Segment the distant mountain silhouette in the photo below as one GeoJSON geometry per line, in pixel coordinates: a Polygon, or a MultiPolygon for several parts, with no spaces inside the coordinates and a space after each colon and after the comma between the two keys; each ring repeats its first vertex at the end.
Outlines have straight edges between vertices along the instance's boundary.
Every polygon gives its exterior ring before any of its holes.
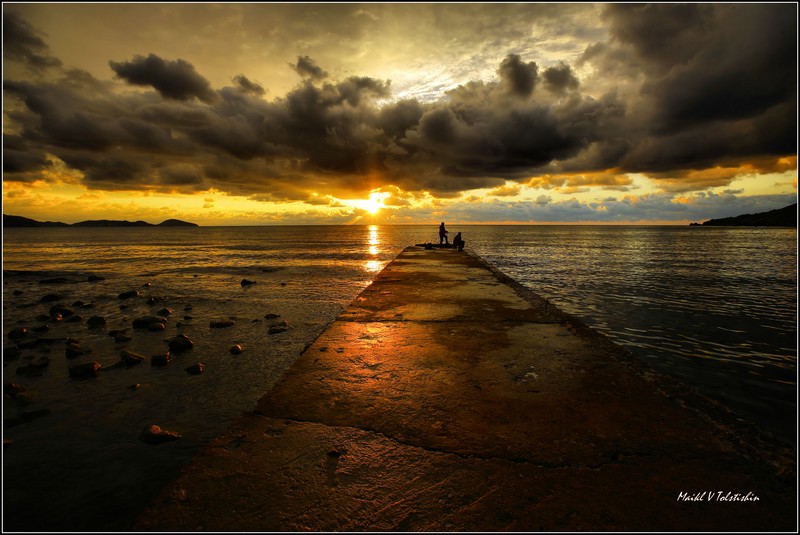
{"type": "Polygon", "coordinates": [[[20,216],[9,215],[3,214],[3,227],[66,227],[70,225],[60,222],[49,222],[51,221],[42,222],[20,216]]]}
{"type": "Polygon", "coordinates": [[[3,227],[91,227],[196,227],[199,225],[175,219],[168,219],[156,225],[139,220],[139,221],[132,222],[125,220],[91,220],[79,222],[71,225],[60,222],[42,222],[23,217],[3,214],[3,227]]]}
{"type": "Polygon", "coordinates": [[[737,216],[710,220],[701,224],[704,226],[764,226],[797,227],[797,203],[780,209],[754,214],[745,214],[737,216]]]}

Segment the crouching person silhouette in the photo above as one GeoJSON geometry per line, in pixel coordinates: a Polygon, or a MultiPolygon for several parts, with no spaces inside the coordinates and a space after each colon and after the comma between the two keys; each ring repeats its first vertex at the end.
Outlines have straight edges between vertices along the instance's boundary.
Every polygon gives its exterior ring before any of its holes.
{"type": "Polygon", "coordinates": [[[457,233],[453,240],[453,247],[457,247],[459,251],[463,251],[465,245],[465,241],[462,238],[461,233],[460,231],[459,233],[457,233]]]}

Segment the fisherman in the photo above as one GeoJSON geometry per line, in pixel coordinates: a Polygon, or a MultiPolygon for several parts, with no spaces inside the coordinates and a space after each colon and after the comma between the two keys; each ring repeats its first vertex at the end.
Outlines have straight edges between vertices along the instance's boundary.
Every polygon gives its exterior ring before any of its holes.
{"type": "Polygon", "coordinates": [[[444,243],[449,245],[449,242],[447,236],[448,232],[445,228],[445,223],[441,221],[441,224],[439,228],[439,232],[440,244],[440,246],[444,240],[444,243]]]}
{"type": "Polygon", "coordinates": [[[453,243],[453,247],[457,247],[459,251],[463,251],[465,245],[465,241],[463,240],[461,236],[462,232],[458,232],[454,238],[453,243]]]}

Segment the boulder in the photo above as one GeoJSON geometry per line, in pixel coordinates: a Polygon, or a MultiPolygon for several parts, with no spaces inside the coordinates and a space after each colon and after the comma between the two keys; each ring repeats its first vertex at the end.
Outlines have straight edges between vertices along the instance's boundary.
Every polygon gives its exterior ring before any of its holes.
{"type": "Polygon", "coordinates": [[[162,323],[152,323],[148,325],[148,330],[154,332],[163,331],[166,329],[166,325],[162,323]]]}
{"type": "Polygon", "coordinates": [[[122,361],[128,366],[133,366],[137,365],[146,360],[146,357],[136,353],[125,350],[122,350],[120,354],[122,361]]]}
{"type": "Polygon", "coordinates": [[[73,359],[78,357],[86,353],[86,351],[80,349],[79,344],[70,344],[66,346],[65,354],[67,359],[73,359]]]}
{"type": "Polygon", "coordinates": [[[90,317],[87,321],[87,326],[93,329],[105,327],[106,323],[106,319],[102,316],[95,316],[90,317]]]}
{"type": "Polygon", "coordinates": [[[91,275],[87,277],[87,282],[97,282],[105,280],[105,278],[101,276],[91,275]]]}
{"type": "Polygon", "coordinates": [[[123,292],[118,295],[119,299],[127,299],[135,297],[137,297],[141,294],[136,290],[130,290],[132,291],[123,292]]]}
{"type": "Polygon", "coordinates": [[[211,321],[210,323],[210,327],[213,328],[225,328],[230,327],[234,325],[234,321],[230,320],[219,320],[215,321],[211,321]]]}
{"type": "Polygon", "coordinates": [[[95,361],[81,364],[69,368],[69,376],[75,378],[89,378],[96,377],[98,372],[102,367],[99,362],[95,361]]]}
{"type": "Polygon", "coordinates": [[[27,337],[29,334],[29,330],[25,327],[20,327],[10,330],[7,336],[11,340],[20,340],[27,337]]]}
{"type": "Polygon", "coordinates": [[[268,320],[272,319],[276,319],[281,316],[278,314],[272,313],[268,313],[264,315],[264,319],[268,319],[268,320]]]}
{"type": "Polygon", "coordinates": [[[9,396],[7,397],[14,399],[19,393],[27,391],[25,387],[16,383],[7,383],[3,385],[3,390],[4,396],[9,396]]]}
{"type": "Polygon", "coordinates": [[[268,332],[270,334],[276,334],[284,332],[292,328],[286,321],[284,321],[274,323],[269,327],[268,332]]]}
{"type": "Polygon", "coordinates": [[[66,307],[64,307],[59,305],[55,305],[50,307],[49,312],[50,316],[53,317],[59,314],[62,318],[66,318],[70,316],[74,315],[74,311],[66,307]]]}
{"type": "Polygon", "coordinates": [[[151,358],[151,366],[156,367],[165,367],[169,365],[171,359],[169,351],[167,353],[156,355],[151,358]]]}
{"type": "Polygon", "coordinates": [[[45,303],[50,302],[54,302],[59,300],[63,297],[58,294],[50,293],[52,294],[47,294],[43,296],[40,298],[40,302],[45,303]]]}
{"type": "Polygon", "coordinates": [[[170,351],[174,353],[179,353],[189,351],[193,348],[193,341],[183,334],[179,334],[171,339],[167,340],[170,351]]]}
{"type": "Polygon", "coordinates": [[[185,368],[185,371],[190,374],[194,375],[198,375],[204,372],[204,364],[202,363],[197,363],[192,365],[185,368]]]}
{"type": "Polygon", "coordinates": [[[166,317],[170,316],[173,312],[170,308],[165,307],[160,309],[157,313],[159,316],[166,317]]]}
{"type": "Polygon", "coordinates": [[[243,349],[241,345],[240,344],[236,344],[232,346],[229,350],[231,354],[238,355],[242,353],[243,349]]]}
{"type": "Polygon", "coordinates": [[[140,435],[140,439],[147,444],[156,445],[166,442],[180,439],[181,435],[176,432],[164,430],[157,425],[149,425],[140,435]]]}
{"type": "Polygon", "coordinates": [[[40,284],[58,284],[70,282],[67,278],[63,277],[56,277],[54,278],[44,279],[39,281],[40,284]]]}
{"type": "Polygon", "coordinates": [[[132,325],[134,328],[138,328],[145,329],[149,328],[152,323],[158,323],[165,324],[167,320],[163,317],[157,316],[141,316],[133,320],[132,325]]]}
{"type": "Polygon", "coordinates": [[[246,286],[250,286],[251,285],[256,284],[256,281],[252,281],[247,279],[243,279],[240,284],[244,287],[246,286]]]}

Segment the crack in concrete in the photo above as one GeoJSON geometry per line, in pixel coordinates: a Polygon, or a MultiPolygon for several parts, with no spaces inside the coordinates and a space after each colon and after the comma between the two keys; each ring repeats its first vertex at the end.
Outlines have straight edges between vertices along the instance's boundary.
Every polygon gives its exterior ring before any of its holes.
{"type": "MultiPolygon", "coordinates": [[[[347,425],[339,425],[316,421],[295,418],[270,416],[254,410],[253,415],[262,417],[294,422],[321,425],[331,428],[346,428],[374,434],[406,447],[414,448],[429,452],[455,456],[464,460],[478,460],[490,462],[499,461],[545,469],[585,469],[598,470],[604,466],[620,464],[625,464],[622,458],[643,457],[652,457],[653,453],[632,451],[616,451],[611,454],[602,462],[591,464],[571,463],[567,462],[557,463],[551,463],[516,457],[497,457],[463,453],[411,443],[372,428],[347,425]]],[[[700,457],[693,460],[705,460],[700,457]]],[[[691,460],[682,458],[680,461],[691,460]]]]}

